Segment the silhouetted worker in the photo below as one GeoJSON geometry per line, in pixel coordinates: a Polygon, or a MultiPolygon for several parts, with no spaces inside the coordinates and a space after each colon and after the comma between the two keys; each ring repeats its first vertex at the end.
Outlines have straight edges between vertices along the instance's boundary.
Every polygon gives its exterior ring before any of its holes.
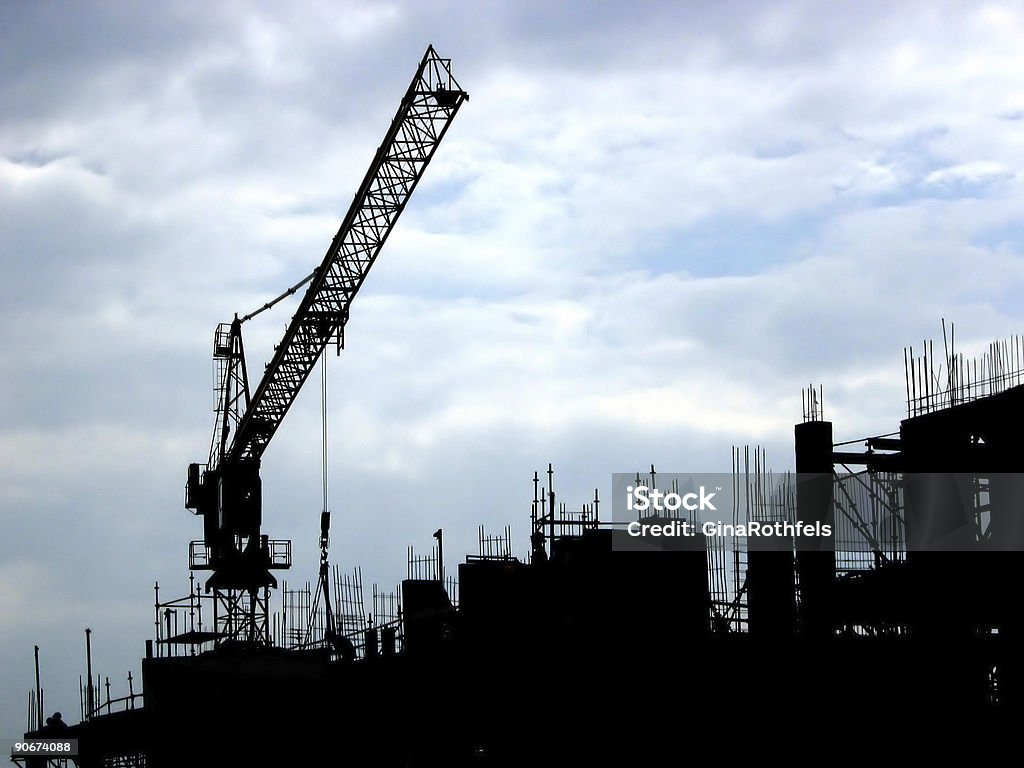
{"type": "Polygon", "coordinates": [[[547,554],[544,545],[544,534],[539,532],[531,534],[532,556],[532,562],[545,562],[547,559],[547,554]]]}
{"type": "Polygon", "coordinates": [[[46,724],[42,731],[47,732],[54,731],[58,732],[68,730],[69,726],[63,721],[61,713],[59,711],[54,713],[51,717],[46,718],[46,724]]]}

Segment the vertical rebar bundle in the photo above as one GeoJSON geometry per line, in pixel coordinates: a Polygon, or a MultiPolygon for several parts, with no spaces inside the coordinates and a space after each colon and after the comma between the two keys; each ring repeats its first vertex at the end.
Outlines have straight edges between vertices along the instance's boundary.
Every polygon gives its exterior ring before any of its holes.
{"type": "Polygon", "coordinates": [[[934,344],[930,341],[922,342],[922,352],[918,357],[912,346],[904,349],[905,380],[908,417],[914,417],[995,395],[1024,383],[1024,339],[1019,335],[992,342],[979,357],[967,358],[955,349],[955,330],[952,325],[948,342],[943,322],[945,359],[936,367],[934,359],[934,344]]]}

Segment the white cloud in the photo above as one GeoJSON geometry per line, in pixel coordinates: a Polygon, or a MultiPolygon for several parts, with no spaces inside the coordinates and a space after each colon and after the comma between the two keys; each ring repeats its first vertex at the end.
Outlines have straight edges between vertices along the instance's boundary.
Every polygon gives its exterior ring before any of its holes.
{"type": "Polygon", "coordinates": [[[924,180],[926,184],[943,185],[947,186],[961,182],[971,184],[987,184],[997,180],[1010,178],[1014,175],[1007,167],[998,162],[979,160],[942,168],[931,172],[924,180]]]}

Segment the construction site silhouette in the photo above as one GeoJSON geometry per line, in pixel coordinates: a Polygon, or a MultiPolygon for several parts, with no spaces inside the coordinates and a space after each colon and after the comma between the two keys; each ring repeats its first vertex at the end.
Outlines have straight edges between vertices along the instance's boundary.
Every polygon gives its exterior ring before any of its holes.
{"type": "MultiPolygon", "coordinates": [[[[377,766],[602,764],[621,754],[640,765],[657,755],[684,756],[703,743],[727,755],[808,754],[813,746],[865,755],[934,755],[1010,732],[1022,711],[1020,652],[1022,610],[1016,583],[1024,542],[1024,451],[1019,434],[1024,397],[1024,344],[1019,337],[996,343],[976,360],[966,360],[949,338],[936,367],[932,348],[905,352],[906,418],[889,434],[836,443],[820,390],[809,387],[794,434],[795,474],[772,475],[758,449],[738,449],[733,456],[734,505],[730,524],[775,526],[770,544],[755,537],[706,535],[699,529],[657,552],[618,547],[628,521],[606,513],[598,494],[574,510],[556,497],[553,467],[531,478],[529,556],[515,557],[511,532],[479,533],[479,551],[445,574],[442,528],[427,556],[409,551],[407,576],[394,593],[374,588],[367,602],[360,572],[343,573],[329,562],[330,517],[324,488],[318,580],[313,588],[292,588],[277,579],[292,565],[291,542],[263,534],[260,458],[327,346],[342,345],[350,305],[466,95],[433,47],[427,50],[332,245],[311,275],[262,308],[218,327],[214,341],[218,407],[209,459],[188,466],[184,505],[202,519],[203,538],[189,544],[190,587],[185,597],[154,600],[155,637],[147,641],[140,690],[117,698],[89,666],[76,725],[44,711],[38,683],[31,699],[29,739],[77,739],[79,766],[288,765],[324,764],[377,766]],[[245,321],[305,287],[305,294],[260,382],[250,391],[241,333],[245,321]]],[[[18,756],[21,766],[69,764],[68,756],[18,756]]],[[[658,488],[654,467],[635,484],[658,488]]],[[[668,515],[643,519],[658,525],[684,518],[668,515]]]]}

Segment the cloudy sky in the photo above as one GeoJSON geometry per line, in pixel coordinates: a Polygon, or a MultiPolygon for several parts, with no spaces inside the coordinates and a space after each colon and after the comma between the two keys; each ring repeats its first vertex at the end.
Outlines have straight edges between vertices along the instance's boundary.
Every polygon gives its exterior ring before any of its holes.
{"type": "MultiPolygon", "coordinates": [[[[475,548],[477,526],[512,526],[517,554],[526,552],[532,472],[555,463],[557,491],[572,506],[609,491],[613,471],[728,471],[731,445],[763,444],[772,467],[789,468],[802,386],[820,383],[838,440],[893,431],[904,412],[903,347],[941,336],[940,319],[955,320],[961,350],[1024,330],[1023,202],[1024,6],[973,2],[445,2],[151,3],[0,0],[0,686],[0,738],[23,730],[33,644],[40,644],[48,706],[76,721],[85,627],[93,628],[96,668],[121,696],[152,632],[152,582],[168,596],[187,589],[187,544],[202,528],[181,504],[186,464],[206,459],[212,425],[211,346],[215,324],[255,308],[309,272],[321,259],[428,43],[448,58],[471,99],[462,109],[353,307],[344,354],[330,360],[332,560],[389,589],[404,576],[407,544],[426,551],[436,527],[444,527],[448,568],[475,548]]],[[[319,394],[314,384],[304,391],[264,457],[265,533],[295,540],[294,583],[315,577],[320,499],[319,394]]],[[[261,371],[292,313],[286,305],[245,325],[250,369],[261,371]]]]}

